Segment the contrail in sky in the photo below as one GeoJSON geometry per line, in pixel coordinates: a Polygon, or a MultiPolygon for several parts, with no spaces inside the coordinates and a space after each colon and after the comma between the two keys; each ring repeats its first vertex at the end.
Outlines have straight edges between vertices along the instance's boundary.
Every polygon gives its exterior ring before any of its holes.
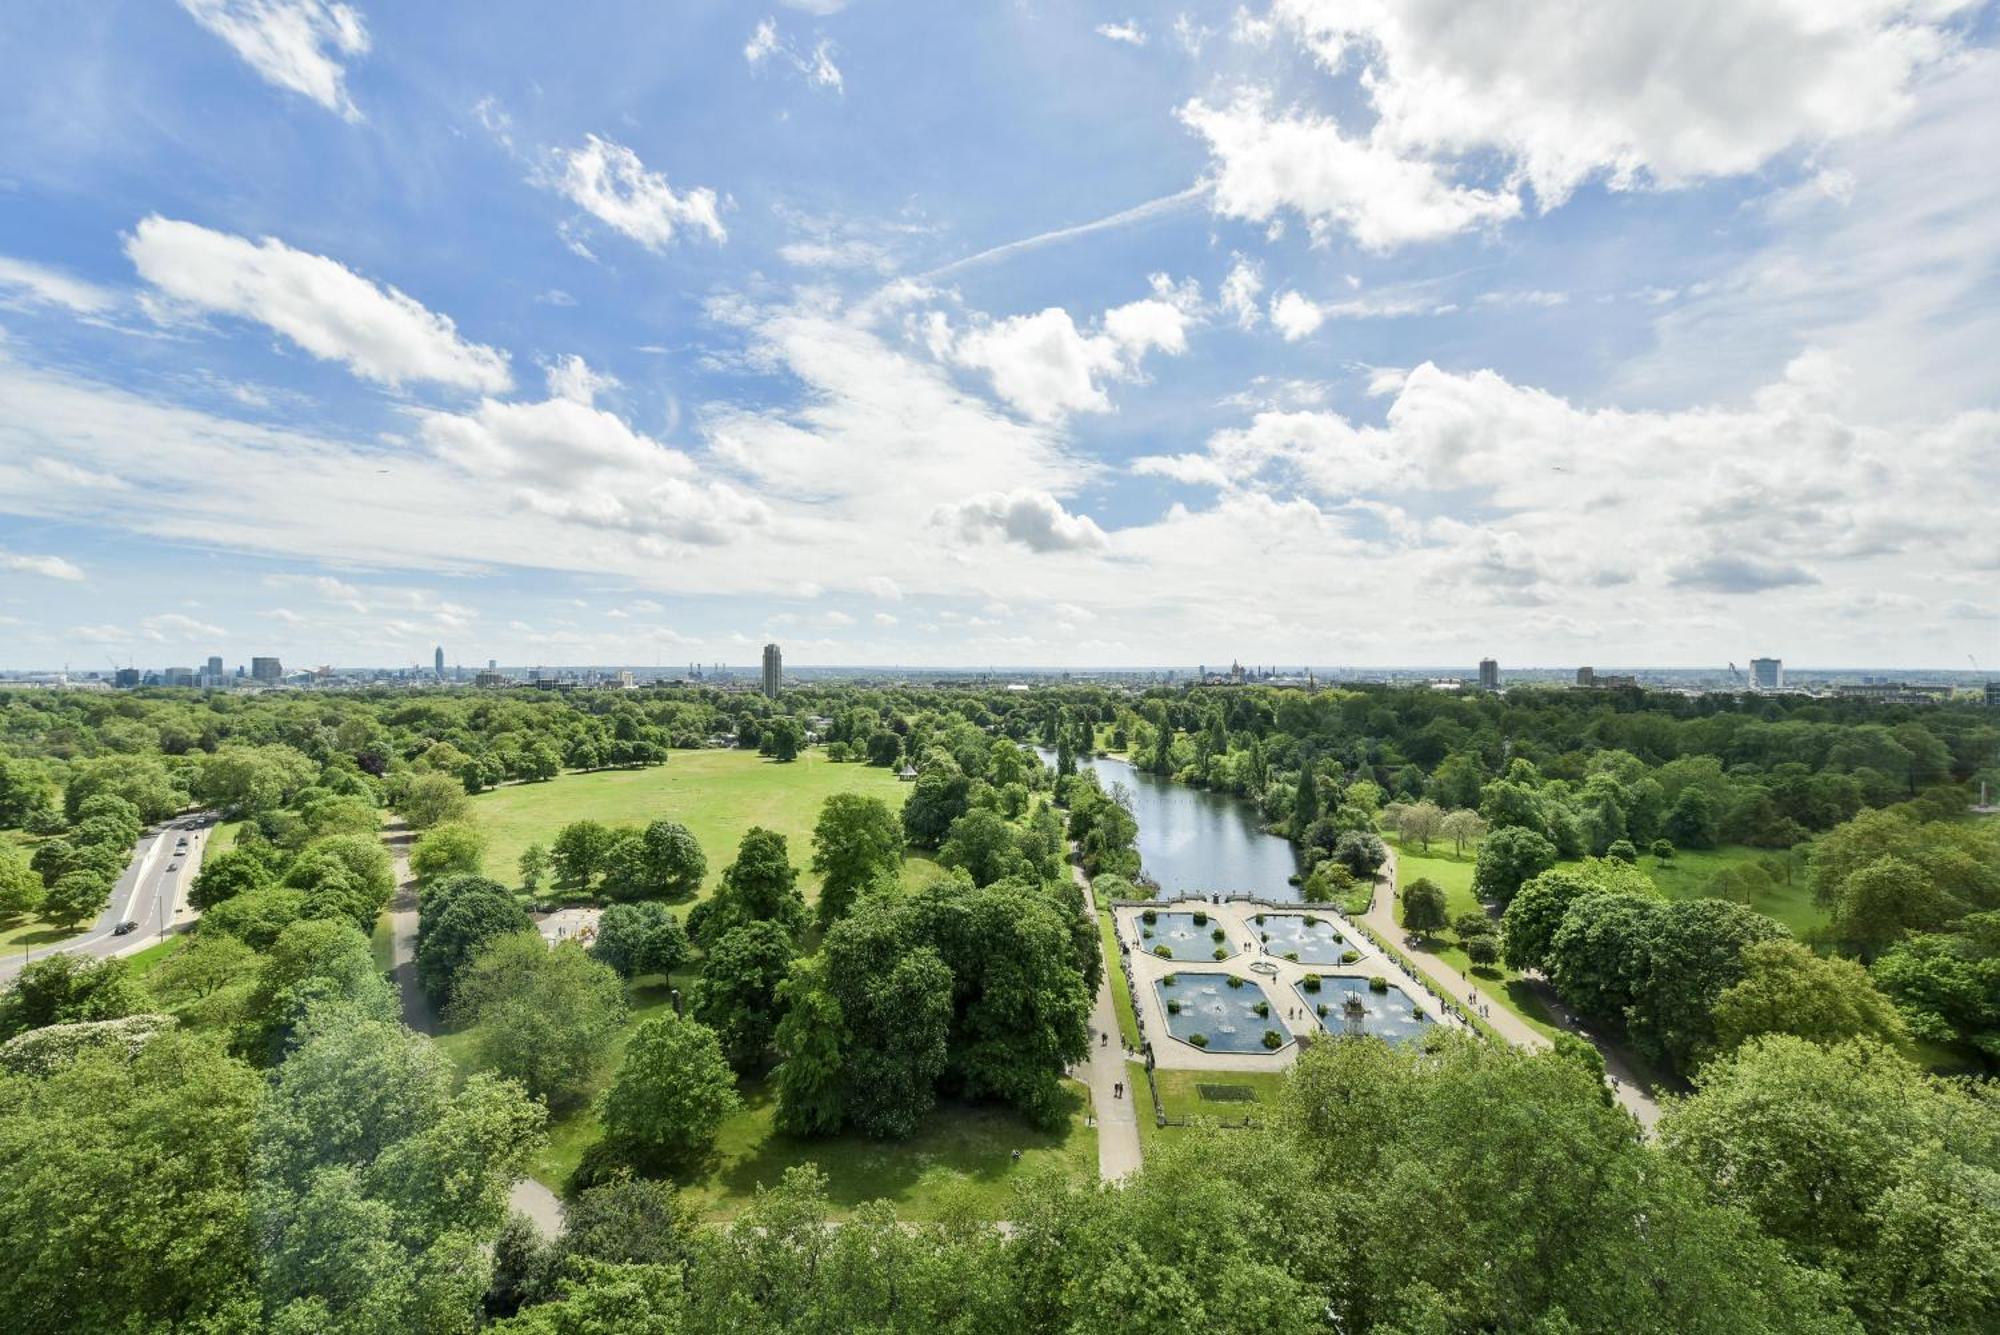
{"type": "Polygon", "coordinates": [[[1210,190],[1209,184],[1201,183],[1180,192],[1155,199],[1098,219],[1049,231],[1033,236],[1005,243],[951,262],[917,276],[921,282],[1032,249],[1092,233],[1147,220],[1173,212],[1205,196],[1210,190]]]}

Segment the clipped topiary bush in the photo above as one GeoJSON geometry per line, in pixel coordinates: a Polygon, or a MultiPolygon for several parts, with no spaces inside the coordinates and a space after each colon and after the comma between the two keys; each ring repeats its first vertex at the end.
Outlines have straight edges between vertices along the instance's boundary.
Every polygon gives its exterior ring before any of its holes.
{"type": "Polygon", "coordinates": [[[1211,931],[1211,940],[1219,944],[1225,939],[1225,932],[1219,927],[1211,931]]]}
{"type": "Polygon", "coordinates": [[[1270,1007],[1267,1001],[1258,1001],[1253,1008],[1255,1013],[1261,1018],[1268,1018],[1270,1014],[1270,1007]]]}
{"type": "Polygon", "coordinates": [[[1143,909],[1141,917],[1143,921],[1148,924],[1154,924],[1157,920],[1157,911],[1151,908],[1143,909]]]}
{"type": "Polygon", "coordinates": [[[1205,911],[1197,910],[1192,914],[1193,922],[1196,926],[1206,925],[1208,921],[1208,916],[1205,911]]]}
{"type": "Polygon", "coordinates": [[[1178,975],[1175,973],[1169,973],[1163,977],[1163,983],[1168,986],[1172,986],[1178,983],[1178,975]]]}
{"type": "Polygon", "coordinates": [[[1254,922],[1261,927],[1265,922],[1265,916],[1263,913],[1259,913],[1254,916],[1254,922]]]}
{"type": "Polygon", "coordinates": [[[1307,913],[1304,917],[1304,924],[1309,927],[1319,925],[1320,919],[1315,915],[1307,913]]]}
{"type": "Polygon", "coordinates": [[[1171,948],[1164,944],[1153,946],[1153,952],[1157,957],[1170,959],[1173,957],[1171,948]]]}
{"type": "Polygon", "coordinates": [[[1320,976],[1309,972],[1302,978],[1302,985],[1305,992],[1316,993],[1320,991],[1322,986],[1322,980],[1320,976]]]}
{"type": "Polygon", "coordinates": [[[1277,1030],[1265,1030],[1263,1037],[1263,1045],[1268,1050],[1276,1050],[1282,1047],[1285,1040],[1277,1030]]]}
{"type": "Polygon", "coordinates": [[[1283,957],[1288,961],[1295,963],[1299,962],[1299,953],[1295,952],[1286,952],[1283,957]]]}
{"type": "Polygon", "coordinates": [[[1323,1018],[1328,1014],[1328,1007],[1326,1003],[1320,1003],[1316,1005],[1316,1016],[1323,1018]]]}
{"type": "Polygon", "coordinates": [[[1192,1045],[1196,1047],[1205,1049],[1208,1045],[1208,1040],[1205,1034],[1196,1033],[1188,1037],[1187,1041],[1192,1045]]]}
{"type": "Polygon", "coordinates": [[[1166,1006],[1167,1014],[1178,1014],[1181,1010],[1181,1003],[1176,999],[1169,999],[1166,1006]]]}
{"type": "Polygon", "coordinates": [[[1345,964],[1352,964],[1358,962],[1361,957],[1360,952],[1356,950],[1350,949],[1343,952],[1341,958],[1341,962],[1345,964]]]}
{"type": "Polygon", "coordinates": [[[1228,949],[1217,945],[1213,952],[1213,958],[1217,961],[1227,960],[1229,954],[1228,949]]]}
{"type": "Polygon", "coordinates": [[[1385,993],[1389,990],[1389,983],[1384,977],[1374,976],[1369,979],[1370,992],[1385,993]]]}
{"type": "Polygon", "coordinates": [[[1233,989],[1239,989],[1244,985],[1244,981],[1240,978],[1233,975],[1227,976],[1227,985],[1233,989]]]}

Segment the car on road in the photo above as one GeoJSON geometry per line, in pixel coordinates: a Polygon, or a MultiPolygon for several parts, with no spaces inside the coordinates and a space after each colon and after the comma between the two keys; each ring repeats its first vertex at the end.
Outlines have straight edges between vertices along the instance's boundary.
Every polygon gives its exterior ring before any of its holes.
{"type": "Polygon", "coordinates": [[[179,870],[180,865],[177,861],[173,863],[170,863],[166,870],[171,873],[179,870]]]}
{"type": "Polygon", "coordinates": [[[136,930],[139,924],[136,920],[128,920],[118,924],[114,929],[113,934],[119,936],[128,934],[136,930]]]}

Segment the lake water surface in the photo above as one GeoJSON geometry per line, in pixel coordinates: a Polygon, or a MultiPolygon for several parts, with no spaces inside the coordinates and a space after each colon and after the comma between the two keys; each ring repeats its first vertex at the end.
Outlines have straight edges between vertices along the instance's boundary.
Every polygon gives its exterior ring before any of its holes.
{"type": "MultiPolygon", "coordinates": [[[[1121,783],[1131,792],[1143,873],[1159,885],[1164,895],[1248,894],[1275,901],[1298,902],[1302,894],[1288,881],[1299,869],[1291,843],[1262,829],[1259,813],[1249,801],[1180,784],[1137,769],[1124,760],[1106,758],[1078,761],[1096,772],[1107,791],[1121,783]]],[[[1044,760],[1053,762],[1053,752],[1044,752],[1044,760]]]]}

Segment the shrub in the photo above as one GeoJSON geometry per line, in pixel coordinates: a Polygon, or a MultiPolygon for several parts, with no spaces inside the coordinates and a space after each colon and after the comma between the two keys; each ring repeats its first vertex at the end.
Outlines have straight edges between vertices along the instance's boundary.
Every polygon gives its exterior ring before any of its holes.
{"type": "Polygon", "coordinates": [[[1225,939],[1225,932],[1219,927],[1211,931],[1211,940],[1219,944],[1225,939]]]}
{"type": "Polygon", "coordinates": [[[1227,960],[1229,953],[1225,947],[1217,946],[1213,953],[1213,958],[1217,961],[1227,960]]]}
{"type": "Polygon", "coordinates": [[[1208,1045],[1208,1040],[1206,1034],[1196,1033],[1188,1037],[1187,1041],[1192,1045],[1196,1047],[1205,1049],[1208,1045]]]}
{"type": "Polygon", "coordinates": [[[1265,1030],[1263,1037],[1263,1045],[1266,1049],[1275,1051],[1283,1046],[1285,1040],[1277,1030],[1265,1030]]]}
{"type": "Polygon", "coordinates": [[[1297,952],[1286,952],[1283,957],[1288,961],[1295,963],[1299,962],[1299,956],[1297,952]]]}
{"type": "Polygon", "coordinates": [[[1157,910],[1150,908],[1143,910],[1141,916],[1143,921],[1148,924],[1154,924],[1157,920],[1157,910]]]}
{"type": "Polygon", "coordinates": [[[1172,986],[1178,983],[1178,975],[1175,973],[1169,973],[1163,977],[1163,983],[1168,986],[1172,986]]]}
{"type": "Polygon", "coordinates": [[[1254,918],[1254,922],[1260,926],[1264,924],[1265,920],[1265,915],[1262,913],[1257,913],[1254,918]]]}
{"type": "Polygon", "coordinates": [[[1321,921],[1316,915],[1308,914],[1304,916],[1304,924],[1309,927],[1318,925],[1321,921]]]}
{"type": "Polygon", "coordinates": [[[1650,845],[1650,852],[1656,859],[1665,860],[1671,860],[1675,853],[1675,847],[1671,841],[1665,838],[1655,838],[1650,845]]]}
{"type": "Polygon", "coordinates": [[[1610,843],[1606,850],[1606,856],[1613,859],[1630,864],[1636,864],[1638,855],[1635,845],[1629,840],[1621,839],[1610,843]]]}
{"type": "Polygon", "coordinates": [[[1227,977],[1227,985],[1233,989],[1239,989],[1244,985],[1244,981],[1239,977],[1231,975],[1227,977]]]}
{"type": "Polygon", "coordinates": [[[1321,990],[1322,980],[1320,975],[1309,973],[1304,976],[1302,982],[1303,989],[1310,993],[1315,993],[1321,990]]]}
{"type": "Polygon", "coordinates": [[[1315,1008],[1317,1017],[1324,1018],[1330,1012],[1327,1003],[1318,1003],[1315,1008]]]}
{"type": "Polygon", "coordinates": [[[1263,1001],[1258,1001],[1254,1007],[1254,1012],[1261,1018],[1268,1018],[1270,1013],[1270,1007],[1268,1003],[1263,1001]]]}
{"type": "Polygon", "coordinates": [[[1380,993],[1388,993],[1389,987],[1388,979],[1378,976],[1374,976],[1369,979],[1369,988],[1371,992],[1380,993]]]}
{"type": "Polygon", "coordinates": [[[1345,964],[1352,964],[1358,962],[1361,957],[1360,952],[1356,950],[1350,949],[1343,952],[1341,958],[1341,962],[1345,964]]]}
{"type": "Polygon", "coordinates": [[[1153,938],[1154,934],[1150,929],[1142,929],[1142,939],[1146,939],[1149,940],[1153,938]]]}
{"type": "Polygon", "coordinates": [[[1164,944],[1153,946],[1153,953],[1160,958],[1172,959],[1172,952],[1171,948],[1164,944]]]}
{"type": "Polygon", "coordinates": [[[1168,999],[1166,1006],[1167,1013],[1171,1015],[1180,1013],[1181,1009],[1181,1003],[1176,999],[1168,999]]]}
{"type": "Polygon", "coordinates": [[[1208,920],[1208,915],[1203,911],[1197,910],[1192,915],[1194,925],[1199,926],[1207,925],[1208,920]]]}

